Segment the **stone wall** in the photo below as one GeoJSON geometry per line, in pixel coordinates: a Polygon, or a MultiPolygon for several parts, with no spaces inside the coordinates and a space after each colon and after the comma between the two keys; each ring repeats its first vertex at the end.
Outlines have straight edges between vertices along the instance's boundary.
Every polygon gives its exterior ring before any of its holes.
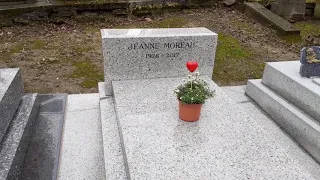
{"type": "Polygon", "coordinates": [[[183,3],[187,5],[210,5],[214,4],[220,0],[163,0],[166,2],[170,2],[170,1],[172,2],[183,3]]]}
{"type": "Polygon", "coordinates": [[[0,0],[0,6],[3,5],[10,5],[19,4],[34,3],[38,1],[36,0],[0,0]]]}

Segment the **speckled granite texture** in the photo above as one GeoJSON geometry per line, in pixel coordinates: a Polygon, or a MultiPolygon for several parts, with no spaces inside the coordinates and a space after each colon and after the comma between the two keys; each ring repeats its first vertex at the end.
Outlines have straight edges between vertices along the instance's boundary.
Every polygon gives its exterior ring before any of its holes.
{"type": "Polygon", "coordinates": [[[127,167],[132,179],[239,179],[315,179],[301,166],[297,160],[286,151],[274,136],[269,136],[267,131],[263,129],[238,105],[232,100],[213,82],[206,78],[210,83],[210,87],[217,90],[216,97],[207,101],[202,110],[202,114],[199,122],[187,123],[178,119],[178,103],[173,93],[174,89],[182,82],[182,78],[162,78],[158,79],[123,81],[112,81],[115,95],[116,109],[121,127],[128,163],[127,167]]]}
{"type": "Polygon", "coordinates": [[[127,179],[126,175],[124,162],[120,139],[119,131],[117,123],[116,114],[114,107],[113,97],[108,97],[100,100],[100,108],[102,128],[103,145],[104,153],[106,180],[125,180],[127,179]]]}
{"type": "Polygon", "coordinates": [[[288,61],[286,62],[271,62],[266,65],[262,79],[262,83],[270,88],[290,102],[320,122],[320,112],[319,108],[320,100],[320,86],[318,86],[312,82],[312,79],[304,78],[299,75],[300,61],[288,61]]]}
{"type": "Polygon", "coordinates": [[[320,86],[320,78],[317,78],[313,79],[313,82],[318,85],[320,86]]]}
{"type": "Polygon", "coordinates": [[[320,77],[320,63],[316,63],[318,64],[301,64],[300,71],[300,75],[303,77],[309,77],[307,78],[315,76],[320,77]]]}
{"type": "Polygon", "coordinates": [[[106,179],[105,176],[103,146],[101,127],[99,103],[99,94],[78,94],[68,95],[65,120],[63,132],[58,172],[58,180],[102,180],[106,179]]]}
{"type": "Polygon", "coordinates": [[[0,143],[2,139],[14,115],[24,93],[23,84],[21,74],[19,69],[15,68],[16,69],[0,69],[0,143]]]}
{"type": "Polygon", "coordinates": [[[108,95],[112,94],[111,81],[116,80],[143,79],[165,77],[177,77],[186,75],[188,72],[185,67],[185,63],[190,60],[194,60],[199,62],[199,67],[200,74],[210,76],[211,78],[213,69],[218,35],[215,33],[205,28],[166,28],[162,29],[105,29],[101,30],[102,38],[102,45],[104,60],[104,66],[106,89],[106,94],[108,95]]]}
{"type": "Polygon", "coordinates": [[[104,163],[105,167],[106,179],[112,179],[123,180],[128,179],[126,169],[125,170],[123,151],[120,138],[123,137],[119,133],[118,121],[117,120],[116,113],[114,105],[114,100],[112,96],[106,96],[105,91],[105,83],[100,81],[98,85],[99,91],[99,96],[100,100],[99,104],[100,110],[100,116],[102,132],[103,145],[104,155],[104,163]]]}
{"type": "Polygon", "coordinates": [[[26,155],[32,133],[35,120],[36,119],[39,107],[39,104],[37,100],[37,94],[30,94],[22,97],[21,103],[15,114],[13,119],[1,143],[0,148],[0,179],[18,179],[21,173],[22,168],[26,155]]]}
{"type": "Polygon", "coordinates": [[[243,110],[249,114],[260,126],[268,132],[268,136],[270,136],[277,139],[277,142],[281,144],[283,148],[291,154],[294,158],[298,160],[303,167],[317,179],[320,179],[320,164],[311,156],[300,146],[298,146],[296,141],[291,138],[273,119],[269,116],[250,98],[245,94],[246,86],[226,86],[221,88],[222,90],[240,106],[241,106],[243,110]]]}
{"type": "Polygon", "coordinates": [[[302,111],[291,103],[290,103],[282,97],[261,83],[261,80],[249,80],[246,90],[246,94],[252,98],[282,129],[291,137],[296,141],[316,160],[320,163],[320,126],[319,122],[318,122],[303,111],[302,111]]]}
{"type": "Polygon", "coordinates": [[[54,94],[52,95],[39,95],[40,106],[38,118],[37,118],[29,147],[28,152],[20,178],[22,180],[44,180],[48,179],[53,180],[57,179],[58,166],[60,154],[62,130],[64,121],[67,96],[66,94],[54,94]]]}
{"type": "Polygon", "coordinates": [[[105,86],[106,88],[105,82],[99,82],[98,84],[99,96],[100,100],[103,99],[107,98],[109,96],[107,95],[106,94],[106,90],[105,86]]]}

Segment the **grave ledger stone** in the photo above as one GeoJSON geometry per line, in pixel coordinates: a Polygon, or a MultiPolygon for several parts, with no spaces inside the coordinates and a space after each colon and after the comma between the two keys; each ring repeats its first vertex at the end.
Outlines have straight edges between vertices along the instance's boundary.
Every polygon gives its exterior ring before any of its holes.
{"type": "Polygon", "coordinates": [[[19,69],[15,68],[11,69],[0,69],[0,142],[1,142],[12,119],[18,107],[21,100],[21,98],[24,93],[24,92],[21,73],[19,69]]]}
{"type": "Polygon", "coordinates": [[[201,75],[206,75],[211,77],[213,69],[215,56],[215,51],[218,37],[217,34],[205,28],[175,28],[171,29],[101,29],[104,61],[104,69],[106,89],[106,95],[112,95],[111,81],[153,78],[178,77],[184,76],[188,73],[185,68],[185,63],[190,60],[195,60],[199,62],[200,69],[199,70],[201,75]]]}

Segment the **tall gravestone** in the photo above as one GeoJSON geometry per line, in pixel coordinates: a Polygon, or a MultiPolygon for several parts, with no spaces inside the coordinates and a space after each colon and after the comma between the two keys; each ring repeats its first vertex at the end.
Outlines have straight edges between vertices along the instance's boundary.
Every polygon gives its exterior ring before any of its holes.
{"type": "Polygon", "coordinates": [[[168,29],[105,29],[101,30],[104,61],[104,67],[106,95],[112,95],[111,81],[153,78],[178,77],[184,76],[188,74],[185,68],[185,64],[187,61],[194,60],[199,62],[199,70],[201,75],[207,75],[211,78],[214,64],[215,52],[217,41],[217,34],[205,28],[172,28],[168,29]]]}
{"type": "Polygon", "coordinates": [[[275,0],[273,4],[272,3],[271,11],[286,19],[297,20],[301,20],[303,19],[305,15],[306,5],[306,1],[304,0],[275,0]]]}

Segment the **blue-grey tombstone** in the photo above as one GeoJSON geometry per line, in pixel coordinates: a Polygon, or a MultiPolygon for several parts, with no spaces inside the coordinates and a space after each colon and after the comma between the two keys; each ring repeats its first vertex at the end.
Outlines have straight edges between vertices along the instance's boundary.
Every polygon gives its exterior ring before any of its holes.
{"type": "Polygon", "coordinates": [[[303,47],[300,53],[300,60],[301,64],[300,69],[300,74],[302,77],[306,77],[310,78],[311,77],[316,76],[320,77],[320,46],[314,46],[310,47],[303,47]]]}

